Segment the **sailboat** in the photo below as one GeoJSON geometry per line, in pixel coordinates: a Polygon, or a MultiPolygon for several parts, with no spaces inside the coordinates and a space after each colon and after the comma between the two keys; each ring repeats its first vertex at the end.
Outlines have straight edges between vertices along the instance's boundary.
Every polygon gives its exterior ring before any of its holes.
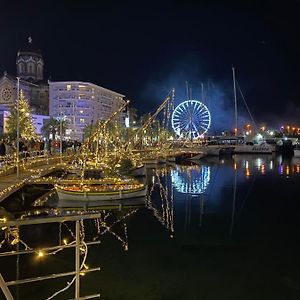
{"type": "MultiPolygon", "coordinates": [[[[252,142],[235,145],[234,152],[235,153],[246,153],[267,154],[271,154],[275,151],[275,147],[272,145],[268,144],[264,141],[262,141],[256,143],[252,142]]],[[[234,95],[235,107],[235,134],[237,134],[238,127],[237,116],[237,106],[236,87],[235,70],[232,66],[233,82],[234,95]]],[[[243,99],[247,109],[253,122],[254,122],[253,118],[242,94],[243,99]]]]}

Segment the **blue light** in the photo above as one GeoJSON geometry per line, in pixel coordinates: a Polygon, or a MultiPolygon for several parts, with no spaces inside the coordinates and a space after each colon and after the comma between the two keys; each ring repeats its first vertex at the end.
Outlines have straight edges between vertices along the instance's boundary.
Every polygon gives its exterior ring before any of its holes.
{"type": "Polygon", "coordinates": [[[176,190],[181,193],[188,194],[203,194],[207,188],[210,182],[210,166],[176,166],[176,169],[171,171],[172,183],[176,190]]]}
{"type": "Polygon", "coordinates": [[[195,100],[188,100],[181,103],[177,106],[173,112],[172,117],[172,127],[175,133],[181,138],[191,138],[195,139],[200,137],[207,132],[210,127],[211,121],[211,117],[210,113],[208,109],[202,102],[195,100]]]}

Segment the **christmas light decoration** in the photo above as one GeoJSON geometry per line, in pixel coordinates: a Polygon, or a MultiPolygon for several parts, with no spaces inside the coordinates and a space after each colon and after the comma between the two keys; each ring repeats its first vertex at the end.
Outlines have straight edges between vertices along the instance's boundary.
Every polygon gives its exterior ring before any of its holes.
{"type": "Polygon", "coordinates": [[[18,103],[12,108],[10,116],[8,117],[7,126],[8,133],[11,138],[15,139],[17,135],[17,121],[18,123],[17,116],[19,112],[20,135],[21,139],[28,141],[33,139],[34,140],[38,139],[38,135],[35,131],[35,127],[34,127],[32,118],[30,112],[30,107],[28,101],[25,97],[23,92],[21,89],[18,103]]]}

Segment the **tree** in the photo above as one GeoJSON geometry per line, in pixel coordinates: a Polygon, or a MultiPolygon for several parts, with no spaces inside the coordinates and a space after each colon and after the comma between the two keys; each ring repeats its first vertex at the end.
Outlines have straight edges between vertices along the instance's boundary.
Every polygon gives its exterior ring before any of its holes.
{"type": "Polygon", "coordinates": [[[128,110],[129,119],[130,125],[131,126],[135,125],[137,122],[137,109],[134,107],[129,107],[128,110]]]}
{"type": "Polygon", "coordinates": [[[67,127],[67,121],[63,119],[61,121],[55,118],[51,117],[50,119],[46,120],[46,121],[41,129],[44,136],[48,138],[48,140],[51,133],[52,135],[52,139],[55,140],[56,136],[56,135],[60,133],[60,123],[62,126],[62,134],[65,134],[67,127]]]}
{"type": "Polygon", "coordinates": [[[84,139],[89,139],[92,134],[98,129],[99,125],[99,124],[104,122],[105,121],[100,121],[100,123],[99,122],[96,122],[94,125],[93,121],[90,125],[86,125],[84,129],[83,128],[84,134],[84,139]]]}
{"type": "Polygon", "coordinates": [[[20,91],[19,100],[17,104],[11,109],[10,116],[8,117],[7,126],[8,133],[11,138],[14,139],[17,137],[18,117],[18,110],[19,112],[19,126],[20,138],[26,140],[37,139],[38,137],[37,133],[35,131],[35,127],[34,127],[32,118],[30,112],[30,107],[28,101],[25,97],[23,92],[22,90],[20,91]]]}
{"type": "Polygon", "coordinates": [[[149,119],[150,119],[151,115],[150,113],[145,113],[147,114],[143,114],[140,118],[140,126],[144,125],[149,119]]]}

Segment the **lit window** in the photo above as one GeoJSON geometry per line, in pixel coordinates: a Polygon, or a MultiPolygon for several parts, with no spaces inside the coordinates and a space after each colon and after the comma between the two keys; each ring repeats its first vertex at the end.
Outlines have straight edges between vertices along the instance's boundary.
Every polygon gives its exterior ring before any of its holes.
{"type": "Polygon", "coordinates": [[[80,113],[83,114],[83,110],[80,110],[80,113]]]}
{"type": "Polygon", "coordinates": [[[82,118],[80,118],[80,123],[85,123],[85,120],[82,118]]]}
{"type": "Polygon", "coordinates": [[[71,85],[67,85],[67,91],[70,91],[71,89],[71,85]]]}

